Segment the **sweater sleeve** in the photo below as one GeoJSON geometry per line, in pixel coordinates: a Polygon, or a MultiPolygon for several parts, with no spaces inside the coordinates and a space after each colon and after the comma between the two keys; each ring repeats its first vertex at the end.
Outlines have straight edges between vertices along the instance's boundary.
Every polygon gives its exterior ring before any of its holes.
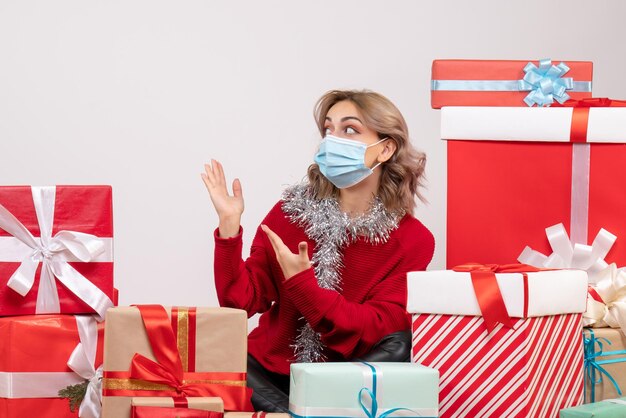
{"type": "Polygon", "coordinates": [[[410,327],[409,318],[405,308],[407,295],[406,272],[425,270],[432,258],[434,250],[434,238],[427,229],[419,238],[417,245],[404,250],[407,255],[389,276],[380,281],[369,293],[364,303],[357,303],[349,301],[336,291],[319,287],[312,268],[298,274],[285,282],[284,286],[288,295],[315,331],[322,335],[322,341],[330,348],[340,353],[347,359],[361,356],[369,352],[384,336],[410,327]]]}
{"type": "MultiPolygon", "coordinates": [[[[230,238],[220,238],[217,228],[214,233],[215,244],[214,261],[214,273],[216,290],[220,306],[242,309],[246,310],[249,316],[267,311],[277,298],[277,290],[272,275],[270,263],[267,253],[267,249],[258,229],[251,246],[250,255],[244,262],[242,258],[242,239],[243,229],[237,236],[230,238]]],[[[272,224],[273,209],[262,223],[272,224]]]]}

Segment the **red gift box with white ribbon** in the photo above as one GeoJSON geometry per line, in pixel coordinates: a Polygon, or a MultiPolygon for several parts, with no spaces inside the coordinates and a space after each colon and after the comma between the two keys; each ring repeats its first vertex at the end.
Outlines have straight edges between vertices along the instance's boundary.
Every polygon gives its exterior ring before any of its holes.
{"type": "Polygon", "coordinates": [[[0,318],[0,390],[0,415],[5,418],[19,418],[35,416],[40,418],[99,418],[101,409],[101,389],[104,324],[96,322],[95,316],[83,315],[25,315],[0,318]],[[75,386],[74,394],[78,394],[76,385],[82,385],[80,393],[84,393],[82,400],[75,399],[76,403],[73,412],[69,399],[63,398],[59,392],[70,387],[75,386]]]}
{"type": "Polygon", "coordinates": [[[0,316],[52,313],[96,313],[101,319],[115,299],[113,285],[113,248],[112,194],[110,186],[60,186],[52,187],[18,186],[2,186],[0,190],[0,316]]]}
{"type": "Polygon", "coordinates": [[[626,263],[626,243],[620,243],[619,236],[626,236],[626,195],[620,191],[626,189],[626,177],[618,173],[626,163],[626,102],[604,99],[565,102],[565,107],[534,108],[514,107],[446,107],[442,109],[441,136],[455,147],[448,157],[447,266],[453,266],[468,260],[479,262],[512,263],[526,250],[520,261],[550,268],[581,268],[589,271],[592,277],[613,261],[622,266],[626,263]]]}

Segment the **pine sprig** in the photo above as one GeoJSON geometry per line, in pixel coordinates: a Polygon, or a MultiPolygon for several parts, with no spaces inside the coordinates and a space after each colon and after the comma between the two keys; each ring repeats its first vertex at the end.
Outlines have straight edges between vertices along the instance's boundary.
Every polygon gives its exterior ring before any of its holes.
{"type": "Polygon", "coordinates": [[[86,394],[87,389],[90,381],[84,381],[84,382],[74,385],[67,386],[66,388],[62,389],[58,392],[59,397],[69,399],[70,405],[70,411],[75,412],[80,406],[86,394]]]}

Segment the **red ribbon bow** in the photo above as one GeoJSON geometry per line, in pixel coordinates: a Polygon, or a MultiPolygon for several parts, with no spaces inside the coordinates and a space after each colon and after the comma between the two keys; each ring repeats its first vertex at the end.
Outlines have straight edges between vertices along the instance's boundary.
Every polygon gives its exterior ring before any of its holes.
{"type": "MultiPolygon", "coordinates": [[[[453,271],[470,273],[473,287],[488,332],[491,332],[499,322],[509,328],[513,328],[513,322],[509,315],[497,282],[495,273],[523,273],[540,271],[541,269],[525,264],[507,264],[503,265],[491,264],[469,263],[451,268],[453,271]]],[[[525,297],[527,296],[526,281],[525,282],[525,297]]]]}
{"type": "Polygon", "coordinates": [[[167,313],[161,305],[137,305],[143,321],[156,362],[140,354],[135,354],[132,360],[130,368],[130,378],[168,386],[173,388],[179,396],[204,397],[218,396],[223,398],[225,409],[230,410],[243,410],[252,411],[253,409],[250,403],[250,389],[245,390],[247,397],[242,399],[242,388],[210,383],[199,383],[186,381],[207,374],[205,373],[190,373],[184,372],[182,363],[175,336],[170,324],[167,313]]]}
{"type": "Polygon", "coordinates": [[[583,143],[587,142],[587,133],[589,113],[589,109],[592,107],[626,107],[626,101],[622,100],[617,100],[606,98],[587,98],[578,100],[571,99],[562,104],[554,103],[553,107],[572,107],[573,108],[570,136],[570,142],[579,143],[583,143]]]}

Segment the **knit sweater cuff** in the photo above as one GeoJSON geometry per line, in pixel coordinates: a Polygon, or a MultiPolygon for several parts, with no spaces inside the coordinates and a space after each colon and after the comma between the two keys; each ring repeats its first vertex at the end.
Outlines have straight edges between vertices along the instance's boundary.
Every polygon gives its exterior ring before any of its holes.
{"type": "Polygon", "coordinates": [[[216,245],[229,246],[235,246],[241,243],[242,241],[243,228],[240,226],[238,234],[232,237],[227,238],[223,238],[219,236],[219,228],[214,229],[214,237],[216,245]]]}
{"type": "Polygon", "coordinates": [[[310,268],[295,275],[284,282],[284,288],[288,297],[294,304],[310,324],[314,327],[320,322],[324,314],[333,303],[328,297],[327,292],[318,285],[313,268],[310,268]]]}

